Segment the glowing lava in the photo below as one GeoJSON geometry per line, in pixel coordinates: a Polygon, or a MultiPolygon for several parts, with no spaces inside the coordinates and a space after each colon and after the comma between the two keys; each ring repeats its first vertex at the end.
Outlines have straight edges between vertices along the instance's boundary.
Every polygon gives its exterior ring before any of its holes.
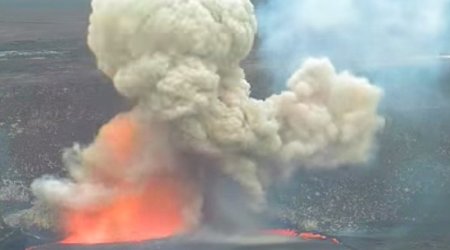
{"type": "MultiPolygon", "coordinates": [[[[77,209],[66,209],[62,219],[67,236],[61,243],[68,243],[89,244],[137,241],[162,238],[182,232],[187,227],[183,213],[184,205],[189,202],[186,198],[186,187],[182,177],[168,170],[158,171],[154,173],[144,173],[143,176],[133,177],[142,179],[137,184],[126,177],[128,173],[136,172],[132,165],[134,160],[142,149],[141,144],[144,137],[142,131],[128,116],[118,116],[102,128],[93,146],[95,152],[102,152],[101,156],[95,157],[96,161],[87,163],[95,180],[105,183],[114,191],[113,195],[103,202],[92,207],[77,209]]],[[[162,161],[162,157],[158,157],[158,161],[162,161]]]]}
{"type": "Polygon", "coordinates": [[[185,228],[184,218],[182,213],[183,209],[183,204],[181,200],[174,198],[182,196],[182,191],[176,180],[170,177],[161,177],[151,180],[145,189],[135,193],[124,194],[114,198],[109,204],[92,210],[74,211],[69,211],[66,215],[65,225],[68,236],[62,243],[80,243],[87,244],[136,241],[162,238],[182,232],[185,228]]]}

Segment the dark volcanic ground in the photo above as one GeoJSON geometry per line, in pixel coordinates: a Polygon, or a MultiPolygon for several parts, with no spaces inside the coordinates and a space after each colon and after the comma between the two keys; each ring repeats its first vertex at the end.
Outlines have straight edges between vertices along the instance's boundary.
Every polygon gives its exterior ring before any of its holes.
{"type": "Polygon", "coordinates": [[[111,84],[96,69],[93,61],[86,48],[82,39],[39,41],[23,41],[9,42],[0,44],[0,121],[2,144],[9,152],[8,157],[2,157],[1,168],[9,174],[17,175],[23,178],[34,178],[38,175],[60,168],[59,156],[62,148],[70,146],[75,141],[87,143],[95,134],[96,129],[125,105],[115,92],[111,84]]]}
{"type": "Polygon", "coordinates": [[[96,69],[94,61],[85,44],[85,34],[89,11],[89,1],[81,0],[74,1],[66,0],[59,1],[43,0],[0,0],[0,180],[0,214],[8,215],[20,208],[28,207],[31,199],[28,189],[30,182],[35,178],[44,174],[62,172],[61,153],[63,149],[72,146],[74,142],[87,143],[92,140],[98,128],[115,114],[127,106],[126,102],[119,97],[107,79],[96,69]]]}
{"type": "MultiPolygon", "coordinates": [[[[110,82],[96,69],[95,62],[85,44],[85,33],[89,12],[89,0],[0,0],[0,213],[9,213],[29,202],[30,198],[26,188],[32,179],[47,173],[62,173],[60,156],[63,149],[71,146],[74,142],[89,143],[100,126],[121,110],[126,110],[129,104],[116,93],[110,82]]],[[[407,115],[400,109],[389,109],[385,111],[387,126],[379,140],[381,145],[371,166],[328,173],[300,172],[290,185],[281,185],[271,192],[273,213],[286,225],[296,228],[326,231],[335,234],[359,249],[450,249],[450,140],[450,109],[436,109],[424,110],[414,117],[407,115]]],[[[265,97],[271,92],[271,79],[254,52],[244,64],[255,97],[265,97]]]]}

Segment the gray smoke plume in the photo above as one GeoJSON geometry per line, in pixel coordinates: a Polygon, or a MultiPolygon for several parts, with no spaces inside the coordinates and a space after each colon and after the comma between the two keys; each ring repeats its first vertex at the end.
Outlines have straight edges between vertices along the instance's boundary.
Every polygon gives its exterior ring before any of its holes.
{"type": "MultiPolygon", "coordinates": [[[[286,175],[297,168],[336,168],[342,165],[365,162],[371,154],[375,135],[383,126],[383,120],[376,111],[383,92],[363,78],[356,77],[348,72],[338,73],[328,59],[308,59],[291,77],[284,92],[264,100],[249,98],[250,88],[240,64],[252,48],[257,27],[253,7],[249,0],[93,0],[88,39],[88,43],[97,59],[98,66],[113,82],[118,92],[137,103],[132,111],[123,115],[137,124],[139,141],[125,170],[111,153],[108,142],[102,142],[102,132],[91,146],[74,150],[66,157],[72,180],[40,179],[33,184],[33,190],[38,196],[55,204],[71,206],[96,203],[104,196],[113,196],[121,191],[114,188],[118,180],[139,186],[162,168],[183,172],[183,179],[199,187],[190,189],[198,201],[202,199],[202,173],[195,173],[196,166],[179,160],[181,155],[188,154],[206,158],[212,164],[202,164],[203,171],[213,168],[240,184],[253,208],[260,208],[264,203],[264,190],[273,180],[275,176],[286,175]]],[[[199,202],[190,203],[194,215],[200,219],[199,202]]]]}

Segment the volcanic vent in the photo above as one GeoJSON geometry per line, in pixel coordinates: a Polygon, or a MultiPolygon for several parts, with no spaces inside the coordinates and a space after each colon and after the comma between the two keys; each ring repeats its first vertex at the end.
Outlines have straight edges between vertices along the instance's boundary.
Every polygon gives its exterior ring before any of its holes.
{"type": "Polygon", "coordinates": [[[383,119],[376,113],[382,91],[363,78],[356,77],[347,72],[338,73],[327,59],[309,59],[292,76],[288,82],[286,91],[263,100],[249,98],[250,88],[240,64],[252,48],[256,29],[256,21],[251,3],[247,0],[93,0],[88,39],[88,44],[97,59],[98,66],[112,81],[118,92],[135,102],[133,109],[114,118],[101,128],[94,142],[87,146],[77,145],[65,152],[64,159],[69,175],[66,179],[45,176],[32,184],[33,193],[56,210],[66,236],[64,243],[103,243],[158,239],[196,230],[205,224],[204,207],[211,202],[207,193],[216,182],[206,179],[215,176],[232,180],[239,188],[248,208],[257,211],[265,208],[265,189],[277,178],[286,177],[296,168],[335,168],[341,165],[364,162],[370,154],[375,134],[383,125],[383,119]]]}

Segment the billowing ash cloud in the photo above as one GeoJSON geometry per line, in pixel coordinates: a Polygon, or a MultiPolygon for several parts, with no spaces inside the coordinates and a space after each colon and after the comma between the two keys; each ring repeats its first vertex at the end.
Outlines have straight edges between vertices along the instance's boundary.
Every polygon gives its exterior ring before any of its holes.
{"type": "Polygon", "coordinates": [[[33,189],[38,196],[55,204],[78,208],[120,195],[130,187],[134,190],[149,184],[157,175],[174,176],[174,180],[187,184],[183,197],[188,197],[185,209],[194,219],[201,220],[200,208],[203,200],[205,171],[217,171],[238,183],[247,195],[251,207],[258,208],[264,203],[264,189],[277,176],[287,174],[297,167],[314,168],[334,168],[344,164],[363,163],[370,156],[375,134],[383,125],[383,119],[376,114],[382,91],[363,78],[358,78],[347,72],[338,73],[327,59],[309,59],[293,75],[287,85],[287,90],[263,101],[249,98],[250,88],[240,64],[252,48],[256,29],[256,21],[251,3],[247,0],[94,0],[89,29],[88,43],[96,57],[99,67],[113,82],[117,90],[124,96],[135,101],[136,105],[129,113],[120,115],[102,128],[95,142],[86,148],[78,148],[67,154],[66,161],[70,171],[70,180],[40,179],[33,184],[33,189]]]}

